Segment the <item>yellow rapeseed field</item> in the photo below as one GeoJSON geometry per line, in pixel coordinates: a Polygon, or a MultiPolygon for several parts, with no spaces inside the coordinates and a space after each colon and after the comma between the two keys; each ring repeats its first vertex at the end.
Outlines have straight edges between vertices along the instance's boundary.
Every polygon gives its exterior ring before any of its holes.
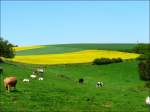
{"type": "Polygon", "coordinates": [[[46,46],[35,45],[33,46],[26,46],[14,47],[14,50],[17,51],[27,50],[31,49],[42,48],[46,46]]]}
{"type": "Polygon", "coordinates": [[[83,50],[85,51],[74,52],[59,54],[53,54],[37,55],[20,56],[15,56],[15,58],[11,60],[18,62],[26,63],[31,64],[62,64],[79,63],[84,63],[91,62],[96,58],[103,58],[101,57],[108,58],[119,58],[119,57],[123,59],[133,59],[138,57],[139,55],[140,54],[130,53],[116,51],[102,50],[83,50]]]}

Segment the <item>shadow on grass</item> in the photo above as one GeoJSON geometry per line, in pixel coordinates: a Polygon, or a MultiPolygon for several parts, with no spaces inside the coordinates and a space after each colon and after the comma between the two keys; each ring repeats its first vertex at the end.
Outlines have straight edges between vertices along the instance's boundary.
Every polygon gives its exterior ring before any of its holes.
{"type": "Polygon", "coordinates": [[[16,89],[14,90],[10,90],[10,92],[15,93],[22,93],[22,91],[16,89]]]}
{"type": "Polygon", "coordinates": [[[23,91],[17,90],[13,90],[7,91],[9,90],[5,90],[1,91],[1,95],[3,92],[4,94],[6,93],[10,93],[21,94],[23,93],[23,91]]]}

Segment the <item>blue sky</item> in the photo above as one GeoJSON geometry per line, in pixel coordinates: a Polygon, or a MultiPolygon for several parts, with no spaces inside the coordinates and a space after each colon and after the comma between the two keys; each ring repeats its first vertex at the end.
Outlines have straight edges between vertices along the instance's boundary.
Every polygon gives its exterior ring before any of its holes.
{"type": "Polygon", "coordinates": [[[149,5],[148,1],[105,1],[54,1],[19,1],[1,1],[1,36],[14,44],[21,45],[38,45],[51,44],[74,43],[136,43],[137,41],[142,42],[148,42],[149,34],[149,5]]]}

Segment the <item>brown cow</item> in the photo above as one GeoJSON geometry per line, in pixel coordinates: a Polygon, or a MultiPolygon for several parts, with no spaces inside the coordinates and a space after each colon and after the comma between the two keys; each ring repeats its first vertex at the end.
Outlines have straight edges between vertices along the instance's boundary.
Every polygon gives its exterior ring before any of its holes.
{"type": "Polygon", "coordinates": [[[10,92],[11,87],[15,87],[13,88],[16,89],[16,85],[17,81],[16,77],[6,77],[4,80],[4,84],[5,88],[9,91],[7,92],[10,92]]]}

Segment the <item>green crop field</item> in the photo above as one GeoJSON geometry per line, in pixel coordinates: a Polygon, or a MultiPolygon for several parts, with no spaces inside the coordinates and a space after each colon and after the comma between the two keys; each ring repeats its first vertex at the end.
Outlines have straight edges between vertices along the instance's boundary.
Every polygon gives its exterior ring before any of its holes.
{"type": "MultiPolygon", "coordinates": [[[[12,62],[0,63],[0,65],[4,70],[4,74],[1,74],[0,105],[0,112],[149,112],[149,107],[145,103],[145,99],[149,94],[149,90],[145,86],[145,82],[139,79],[138,70],[138,61],[134,60],[129,60],[121,63],[117,63],[105,65],[93,65],[92,63],[78,64],[52,65],[45,65],[44,80],[33,79],[28,83],[24,83],[22,80],[29,77],[32,73],[33,69],[40,65],[34,65],[24,64],[12,62]],[[12,76],[12,75],[17,77],[18,81],[17,86],[17,90],[13,91],[9,93],[5,91],[3,84],[3,79],[7,76],[12,76]],[[102,88],[96,88],[96,82],[101,81],[105,84],[102,88]],[[83,84],[79,84],[78,81],[81,78],[85,79],[83,84]]],[[[22,51],[17,52],[17,55],[39,54],[56,53],[60,53],[76,51],[87,49],[98,49],[121,50],[128,50],[133,48],[134,44],[129,45],[113,44],[108,45],[102,44],[79,44],[77,45],[70,44],[66,45],[56,45],[51,46],[49,45],[45,48],[34,49],[30,50],[22,51]]]]}

